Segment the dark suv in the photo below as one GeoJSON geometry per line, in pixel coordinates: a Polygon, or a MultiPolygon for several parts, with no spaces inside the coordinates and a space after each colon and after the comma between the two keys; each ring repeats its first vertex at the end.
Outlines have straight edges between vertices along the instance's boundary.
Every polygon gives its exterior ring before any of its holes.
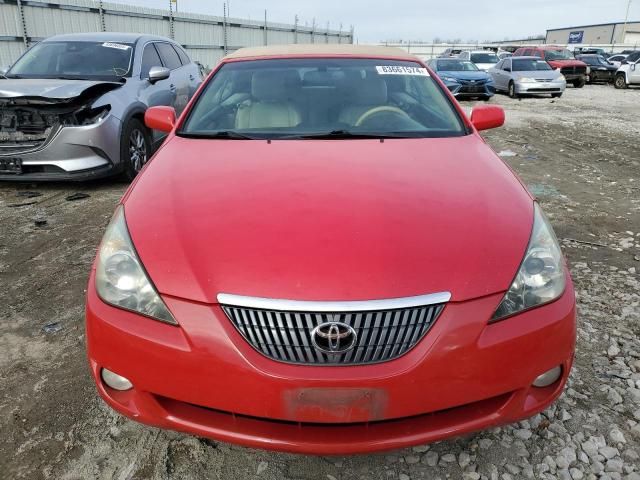
{"type": "Polygon", "coordinates": [[[539,47],[522,47],[515,52],[514,56],[535,56],[545,60],[555,69],[559,68],[566,79],[568,84],[572,84],[576,88],[581,88],[585,85],[589,71],[587,64],[579,60],[576,60],[573,54],[567,48],[556,46],[541,46],[539,47]]]}

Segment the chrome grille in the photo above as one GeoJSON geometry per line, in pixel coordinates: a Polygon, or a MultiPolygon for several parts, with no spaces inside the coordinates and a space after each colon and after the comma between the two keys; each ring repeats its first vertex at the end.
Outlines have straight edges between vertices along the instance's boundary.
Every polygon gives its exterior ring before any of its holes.
{"type": "Polygon", "coordinates": [[[443,310],[446,302],[385,310],[337,311],[327,311],[323,308],[315,311],[278,310],[225,304],[222,302],[222,309],[248,343],[259,352],[271,359],[287,363],[306,364],[354,365],[384,362],[400,357],[416,345],[425,335],[443,310]],[[312,332],[317,326],[330,322],[339,322],[350,326],[355,330],[357,337],[355,345],[351,350],[343,353],[325,353],[315,348],[312,341],[312,332]]]}

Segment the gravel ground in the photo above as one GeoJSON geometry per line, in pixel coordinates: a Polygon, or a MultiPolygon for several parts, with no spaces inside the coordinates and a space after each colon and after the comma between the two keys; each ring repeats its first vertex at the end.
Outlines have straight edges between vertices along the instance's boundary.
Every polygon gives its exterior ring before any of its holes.
{"type": "Polygon", "coordinates": [[[247,479],[477,479],[640,479],[640,154],[638,150],[640,90],[618,91],[609,86],[589,86],[581,90],[569,89],[561,100],[529,99],[514,101],[500,95],[491,101],[507,109],[507,126],[487,133],[487,140],[520,175],[539,198],[554,225],[571,266],[579,301],[579,335],[576,362],[567,391],[553,407],[527,421],[454,440],[379,455],[346,457],[309,457],[255,451],[146,427],[117,416],[98,399],[86,365],[83,331],[83,296],[89,267],[106,223],[126,185],[112,181],[83,185],[0,185],[0,477],[39,479],[247,479]],[[70,202],[65,198],[75,192],[85,192],[91,197],[70,202]]]}

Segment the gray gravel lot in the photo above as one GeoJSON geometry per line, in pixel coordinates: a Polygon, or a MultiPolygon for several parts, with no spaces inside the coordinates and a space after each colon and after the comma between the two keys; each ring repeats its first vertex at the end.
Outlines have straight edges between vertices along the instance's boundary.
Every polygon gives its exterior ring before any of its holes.
{"type": "Polygon", "coordinates": [[[552,221],[570,263],[579,301],[579,335],[576,362],[567,390],[560,400],[543,414],[517,424],[450,441],[385,454],[349,457],[309,457],[255,451],[146,427],[120,417],[99,401],[88,372],[84,350],[83,299],[88,270],[101,235],[126,184],[110,181],[86,185],[19,185],[0,182],[0,477],[10,479],[246,479],[477,479],[640,479],[640,135],[640,90],[618,91],[609,86],[589,86],[581,90],[569,89],[560,100],[494,98],[491,103],[503,105],[507,112],[507,126],[487,133],[486,139],[519,174],[539,198],[552,221]],[[91,197],[71,202],[64,198],[74,192],[87,192],[91,197]],[[41,194],[32,199],[20,191],[41,194]]]}

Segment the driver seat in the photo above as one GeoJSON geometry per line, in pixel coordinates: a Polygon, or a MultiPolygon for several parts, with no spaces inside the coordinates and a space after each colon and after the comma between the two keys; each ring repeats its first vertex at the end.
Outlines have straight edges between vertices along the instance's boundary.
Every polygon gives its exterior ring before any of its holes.
{"type": "Polygon", "coordinates": [[[387,85],[384,79],[377,77],[367,77],[366,79],[358,83],[355,91],[352,93],[350,105],[342,109],[339,115],[338,120],[343,123],[354,126],[360,117],[368,111],[374,108],[385,106],[388,104],[388,96],[387,85]]]}

